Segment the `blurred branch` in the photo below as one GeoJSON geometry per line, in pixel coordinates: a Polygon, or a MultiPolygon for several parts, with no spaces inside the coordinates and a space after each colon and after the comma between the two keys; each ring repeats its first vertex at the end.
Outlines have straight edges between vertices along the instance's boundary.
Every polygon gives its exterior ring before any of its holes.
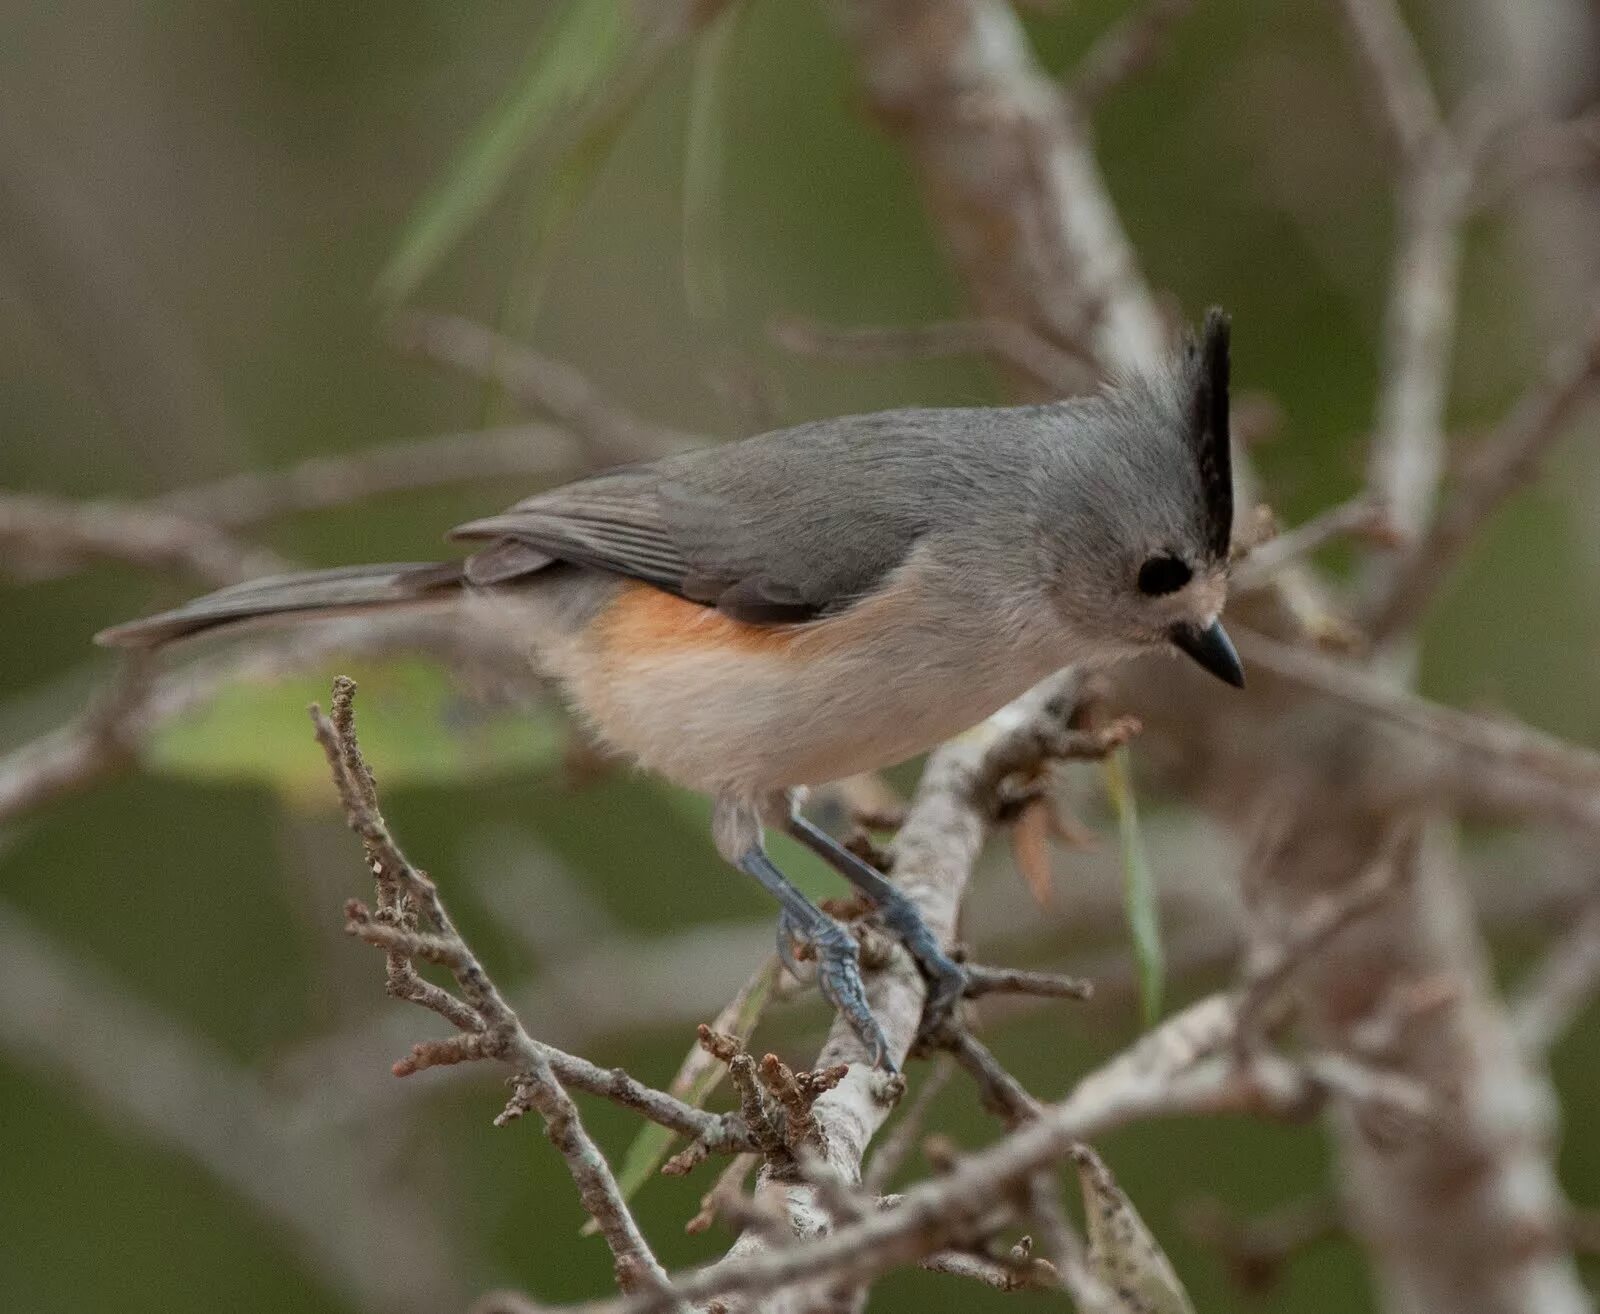
{"type": "Polygon", "coordinates": [[[1063,350],[1017,322],[1005,320],[963,320],[908,326],[840,327],[788,316],[770,321],[769,333],[780,346],[798,354],[857,364],[889,363],[967,355],[990,354],[1029,377],[1051,396],[1066,397],[1087,391],[1094,382],[1094,365],[1072,350],[1063,350]]]}
{"type": "Polygon", "coordinates": [[[43,805],[101,782],[133,764],[145,740],[160,727],[207,703],[233,682],[273,679],[318,668],[336,654],[389,654],[424,651],[440,656],[454,675],[525,686],[531,681],[524,645],[511,626],[499,624],[481,609],[457,616],[397,616],[331,621],[301,632],[257,643],[248,652],[228,652],[182,666],[152,678],[143,662],[127,664],[82,716],[0,757],[0,825],[43,805]]]}
{"type": "Polygon", "coordinates": [[[1235,1285],[1245,1293],[1260,1294],[1277,1284],[1285,1265],[1314,1245],[1342,1234],[1345,1228],[1337,1202],[1332,1196],[1316,1195],[1297,1200],[1255,1218],[1238,1218],[1219,1200],[1208,1198],[1193,1202],[1183,1210],[1183,1228],[1196,1243],[1215,1251],[1235,1285]]]}
{"type": "Polygon", "coordinates": [[[1413,778],[1412,803],[1427,799],[1494,804],[1524,819],[1541,816],[1592,829],[1600,828],[1600,753],[1562,742],[1508,718],[1478,716],[1430,702],[1387,684],[1349,664],[1248,631],[1240,631],[1239,646],[1249,663],[1285,680],[1318,693],[1380,727],[1388,726],[1416,737],[1420,758],[1385,781],[1391,789],[1397,778],[1413,778]]]}
{"type": "Polygon", "coordinates": [[[592,459],[600,464],[616,464],[642,460],[705,444],[702,437],[643,420],[606,396],[574,365],[544,355],[462,315],[406,310],[394,318],[392,338],[399,349],[498,385],[520,406],[547,414],[570,426],[588,442],[592,459]]]}
{"type": "Polygon", "coordinates": [[[1390,134],[1403,160],[1411,160],[1442,132],[1443,122],[1421,55],[1414,38],[1394,0],[1338,0],[1364,65],[1372,82],[1390,134]]]}
{"type": "Polygon", "coordinates": [[[1400,227],[1384,333],[1381,392],[1368,476],[1370,494],[1397,533],[1411,540],[1425,527],[1445,458],[1444,410],[1455,324],[1462,241],[1472,169],[1470,148],[1440,131],[1416,160],[1400,191],[1400,227]]]}
{"type": "Polygon", "coordinates": [[[309,1126],[223,1051],[141,1004],[125,984],[101,980],[13,910],[0,906],[0,1043],[13,1061],[46,1074],[64,1074],[113,1129],[134,1132],[180,1152],[278,1228],[324,1279],[357,1307],[375,1314],[427,1314],[458,1305],[461,1287],[452,1262],[454,1242],[412,1189],[399,1189],[389,1166],[345,1132],[309,1126]]]}
{"type": "Polygon", "coordinates": [[[1110,93],[1150,67],[1160,55],[1170,39],[1173,28],[1193,10],[1196,0],[1142,0],[1140,6],[1124,16],[1096,40],[1071,74],[1069,82],[1072,93],[1084,110],[1091,111],[1110,93]]]}
{"type": "Polygon", "coordinates": [[[1494,140],[1473,198],[1476,208],[1488,209],[1518,198],[1520,193],[1543,182],[1566,181],[1600,165],[1600,107],[1595,107],[1568,119],[1533,118],[1510,126],[1494,140]]]}
{"type": "Polygon", "coordinates": [[[1015,12],[995,0],[835,0],[834,12],[853,47],[869,99],[887,130],[902,140],[923,180],[927,204],[982,317],[1019,323],[1062,349],[1087,349],[1103,370],[1137,369],[1160,360],[1166,339],[1165,325],[1111,200],[1078,110],[1034,61],[1015,12]]]}
{"type": "Polygon", "coordinates": [[[151,570],[184,572],[216,587],[285,570],[288,564],[269,551],[241,544],[214,526],[150,506],[104,502],[83,502],[47,496],[0,491],[0,569],[25,579],[61,574],[63,566],[80,565],[89,560],[118,560],[151,570]]]}
{"type": "Polygon", "coordinates": [[[203,485],[177,489],[152,500],[149,506],[230,530],[251,528],[290,514],[343,507],[376,497],[481,481],[487,483],[515,477],[542,479],[569,477],[586,469],[588,453],[568,430],[545,424],[523,424],[378,444],[340,455],[315,457],[278,471],[246,472],[203,485]]]}
{"type": "Polygon", "coordinates": [[[1512,1022],[1520,1041],[1531,1054],[1545,1054],[1578,1018],[1600,989],[1600,900],[1594,900],[1515,990],[1510,1003],[1512,1022]]]}
{"type": "Polygon", "coordinates": [[[1350,536],[1381,536],[1388,539],[1387,516],[1363,495],[1331,507],[1292,529],[1251,548],[1247,556],[1235,565],[1231,573],[1230,586],[1237,589],[1251,589],[1259,587],[1290,562],[1303,560],[1329,544],[1350,536]]]}
{"type": "Polygon", "coordinates": [[[1386,589],[1374,599],[1365,628],[1379,639],[1415,620],[1486,522],[1505,500],[1532,478],[1546,452],[1566,431],[1576,411],[1591,396],[1600,377],[1600,316],[1597,312],[1580,342],[1565,344],[1552,355],[1543,380],[1524,395],[1490,436],[1482,440],[1433,524],[1396,569],[1386,589]]]}
{"type": "Polygon", "coordinates": [[[27,579],[56,578],[98,559],[123,561],[152,570],[182,572],[210,584],[223,585],[287,570],[293,565],[265,549],[239,541],[231,535],[292,514],[340,508],[374,497],[518,477],[548,479],[578,475],[592,466],[591,454],[568,430],[545,424],[526,424],[382,444],[338,456],[312,458],[279,471],[249,472],[173,491],[143,502],[83,501],[0,491],[0,548],[8,552],[0,567],[27,579]]]}

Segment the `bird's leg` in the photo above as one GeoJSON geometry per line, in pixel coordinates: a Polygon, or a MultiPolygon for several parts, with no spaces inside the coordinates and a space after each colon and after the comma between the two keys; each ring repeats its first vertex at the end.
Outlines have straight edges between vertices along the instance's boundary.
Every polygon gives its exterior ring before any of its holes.
{"type": "Polygon", "coordinates": [[[785,827],[790,834],[834,867],[853,887],[875,904],[879,919],[905,945],[930,985],[919,1034],[926,1038],[938,1032],[949,1020],[967,985],[967,972],[946,954],[911,900],[880,872],[801,815],[795,804],[787,813],[785,827]]]}
{"type": "Polygon", "coordinates": [[[791,936],[808,944],[816,957],[818,986],[824,997],[848,1022],[867,1049],[873,1065],[896,1071],[883,1032],[870,1011],[860,968],[858,943],[846,928],[812,904],[778,869],[762,847],[760,811],[750,801],[729,796],[717,799],[712,825],[718,849],[734,866],[754,877],[780,903],[779,950],[787,965],[794,960],[786,942],[791,936]]]}

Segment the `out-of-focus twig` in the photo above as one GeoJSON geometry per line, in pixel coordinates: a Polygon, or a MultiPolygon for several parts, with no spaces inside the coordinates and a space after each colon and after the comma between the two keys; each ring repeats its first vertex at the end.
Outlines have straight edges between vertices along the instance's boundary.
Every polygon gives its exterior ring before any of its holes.
{"type": "Polygon", "coordinates": [[[280,470],[242,473],[205,484],[176,489],[143,505],[231,530],[251,528],[290,514],[341,507],[382,496],[482,481],[486,483],[514,478],[543,479],[571,476],[585,469],[586,449],[569,430],[550,424],[526,423],[384,443],[333,456],[317,456],[280,470]]]}
{"type": "Polygon", "coordinates": [[[1277,535],[1252,548],[1231,573],[1230,588],[1251,589],[1259,587],[1290,562],[1302,560],[1331,543],[1347,537],[1386,533],[1387,517],[1365,495],[1335,505],[1288,531],[1277,535]]]}
{"type": "Polygon", "coordinates": [[[217,527],[149,505],[88,502],[39,495],[0,491],[0,570],[25,578],[58,574],[63,563],[75,564],[90,560],[117,560],[152,570],[181,572],[217,587],[287,569],[283,560],[265,549],[241,544],[217,527]]]}
{"type": "Polygon", "coordinates": [[[1543,1054],[1564,1034],[1600,988],[1600,899],[1591,903],[1571,928],[1561,935],[1539,963],[1519,985],[1510,1002],[1513,1025],[1522,1044],[1534,1055],[1543,1054]]]}
{"type": "Polygon", "coordinates": [[[1196,0],[1143,0],[1142,4],[1120,19],[1096,40],[1070,75],[1069,82],[1073,94],[1084,109],[1092,110],[1112,91],[1144,71],[1158,58],[1169,39],[1173,28],[1193,10],[1196,0]]]}
{"type": "Polygon", "coordinates": [[[1317,1195],[1294,1201],[1259,1217],[1239,1219],[1220,1201],[1209,1198],[1194,1201],[1183,1210],[1182,1227],[1194,1241],[1215,1251],[1236,1286],[1244,1291],[1259,1294],[1275,1285],[1287,1263],[1313,1245],[1339,1235],[1344,1226],[1336,1200],[1328,1195],[1317,1195]]]}
{"type": "Polygon", "coordinates": [[[985,354],[992,355],[1026,374],[1054,396],[1068,396],[1088,390],[1095,381],[1093,363],[1046,340],[1020,323],[1001,319],[949,321],[909,326],[842,327],[790,317],[773,320],[768,329],[775,342],[794,353],[839,361],[866,364],[985,354]]]}
{"type": "Polygon", "coordinates": [[[632,462],[704,444],[703,438],[640,419],[603,394],[581,371],[567,362],[547,357],[465,316],[439,312],[405,311],[398,315],[391,327],[395,343],[403,350],[500,385],[520,405],[548,415],[572,427],[590,443],[594,454],[602,463],[632,462]]]}
{"type": "Polygon", "coordinates": [[[423,1314],[459,1304],[462,1287],[452,1261],[453,1241],[412,1190],[401,1188],[386,1169],[366,1160],[349,1132],[310,1125],[223,1051],[141,1003],[125,984],[101,980],[91,966],[78,962],[15,912],[0,906],[0,1043],[11,1061],[51,1076],[62,1074],[113,1126],[182,1153],[274,1225],[333,1287],[369,1314],[423,1314]]]}
{"type": "Polygon", "coordinates": [[[1600,381],[1600,316],[1597,312],[1582,340],[1559,347],[1547,366],[1546,377],[1519,400],[1492,434],[1482,440],[1433,524],[1396,569],[1386,589],[1373,600],[1364,628],[1380,639],[1415,620],[1493,512],[1537,471],[1538,464],[1600,381]]]}
{"type": "Polygon", "coordinates": [[[1439,133],[1443,121],[1420,52],[1411,33],[1393,0],[1338,0],[1372,84],[1388,130],[1403,160],[1411,159],[1439,133]]]}

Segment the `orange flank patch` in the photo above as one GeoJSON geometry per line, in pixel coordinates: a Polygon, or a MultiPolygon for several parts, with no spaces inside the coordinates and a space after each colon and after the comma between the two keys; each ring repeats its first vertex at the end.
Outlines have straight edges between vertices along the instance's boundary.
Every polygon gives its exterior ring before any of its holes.
{"type": "Polygon", "coordinates": [[[712,608],[688,601],[644,583],[630,581],[597,619],[595,631],[606,656],[627,657],[703,651],[733,651],[782,655],[790,652],[804,639],[817,639],[823,627],[816,624],[765,626],[735,621],[712,608]]]}

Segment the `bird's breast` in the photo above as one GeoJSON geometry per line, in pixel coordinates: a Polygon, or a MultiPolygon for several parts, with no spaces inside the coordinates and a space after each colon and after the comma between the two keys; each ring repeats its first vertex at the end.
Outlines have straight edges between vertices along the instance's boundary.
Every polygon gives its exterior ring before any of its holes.
{"type": "Polygon", "coordinates": [[[785,628],[749,625],[642,584],[624,584],[589,626],[584,660],[568,663],[563,676],[575,701],[607,740],[650,768],[693,788],[761,790],[816,783],[898,762],[973,724],[1036,679],[1043,672],[997,660],[995,647],[965,642],[959,635],[928,630],[925,617],[905,591],[888,590],[833,618],[785,628]]]}

